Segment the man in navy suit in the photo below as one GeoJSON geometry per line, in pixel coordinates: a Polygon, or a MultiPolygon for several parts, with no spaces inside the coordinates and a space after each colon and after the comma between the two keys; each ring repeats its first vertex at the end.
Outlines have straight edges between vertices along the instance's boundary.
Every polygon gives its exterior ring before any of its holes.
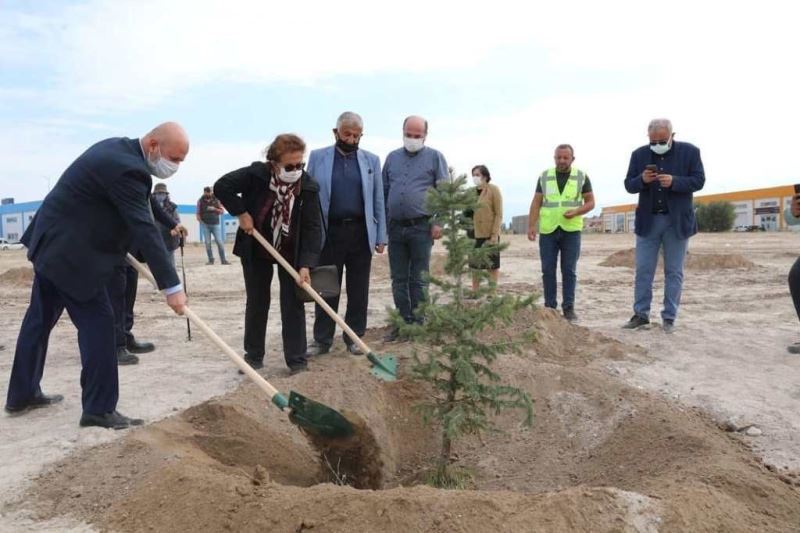
{"type": "MultiPolygon", "coordinates": [[[[370,271],[373,252],[383,253],[387,240],[381,165],[377,156],[359,147],[363,129],[362,117],[352,112],[345,112],[339,116],[333,133],[336,140],[334,145],[311,152],[307,172],[316,179],[320,187],[319,195],[325,232],[320,264],[327,265],[334,264],[338,267],[340,284],[345,271],[348,301],[345,322],[357,335],[362,336],[366,331],[370,271]]],[[[320,355],[330,351],[336,326],[334,321],[317,305],[314,329],[314,343],[311,347],[311,354],[320,355]]],[[[362,353],[346,334],[344,340],[350,353],[358,356],[362,353]]],[[[338,309],[339,300],[338,296],[327,301],[334,310],[338,309]]]]}
{"type": "Polygon", "coordinates": [[[635,216],[635,231],[636,235],[634,315],[624,326],[627,330],[649,327],[649,316],[652,297],[652,286],[660,249],[663,249],[665,281],[663,310],[661,314],[665,333],[672,333],[681,297],[684,261],[690,237],[698,232],[693,202],[693,193],[702,189],[706,180],[699,149],[692,144],[675,141],[671,122],[666,119],[653,119],[648,126],[649,144],[639,148],[632,153],[625,183],[628,192],[639,195],[635,216]]]}
{"type": "Polygon", "coordinates": [[[50,333],[65,308],[77,330],[82,366],[81,377],[83,413],[79,425],[119,429],[142,424],[142,420],[129,418],[117,411],[118,381],[113,312],[107,288],[108,282],[130,249],[140,250],[160,287],[165,292],[168,305],[178,314],[182,314],[186,296],[152,216],[149,200],[152,183],[151,174],[164,179],[172,175],[187,155],[189,146],[185,131],[176,123],[164,123],[140,139],[110,138],[93,145],[69,166],[44,201],[21,240],[26,246],[35,273],[30,302],[18,338],[5,409],[11,414],[20,414],[32,408],[49,406],[64,399],[61,395],[45,396],[40,387],[50,333]]]}

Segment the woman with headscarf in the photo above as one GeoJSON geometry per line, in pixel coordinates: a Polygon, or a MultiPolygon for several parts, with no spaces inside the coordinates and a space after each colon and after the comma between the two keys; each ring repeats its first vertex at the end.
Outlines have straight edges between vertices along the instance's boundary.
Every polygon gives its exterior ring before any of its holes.
{"type": "MultiPolygon", "coordinates": [[[[270,300],[270,287],[276,262],[252,236],[253,229],[259,231],[300,274],[302,281],[310,282],[310,269],[318,265],[321,243],[319,185],[304,170],[305,142],[295,134],[280,134],[266,150],[266,162],[259,161],[225,175],[214,184],[214,195],[220,200],[227,211],[240,219],[233,251],[241,259],[246,291],[245,329],[244,338],[245,360],[255,369],[261,369],[264,363],[266,330],[270,300]]],[[[297,297],[294,278],[278,265],[284,359],[291,372],[296,373],[307,369],[307,346],[304,303],[297,297]]]]}

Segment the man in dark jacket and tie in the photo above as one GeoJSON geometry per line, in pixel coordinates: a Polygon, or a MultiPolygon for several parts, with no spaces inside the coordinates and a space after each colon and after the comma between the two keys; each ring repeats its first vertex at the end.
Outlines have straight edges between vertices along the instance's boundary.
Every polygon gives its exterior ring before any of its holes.
{"type": "Polygon", "coordinates": [[[681,296],[684,261],[690,237],[698,232],[693,203],[693,193],[702,189],[706,180],[699,149],[692,144],[675,141],[671,122],[666,119],[653,119],[648,126],[649,144],[639,148],[632,153],[625,183],[627,192],[640,195],[635,215],[635,228],[636,238],[634,315],[623,327],[627,329],[636,329],[649,326],[649,316],[652,297],[652,286],[660,249],[663,249],[665,282],[662,318],[664,331],[672,334],[681,296]]]}
{"type": "Polygon", "coordinates": [[[140,250],[161,288],[165,291],[168,306],[181,315],[186,299],[174,266],[167,253],[150,211],[151,174],[164,179],[172,175],[186,156],[189,146],[185,131],[176,123],[164,123],[140,139],[114,138],[104,140],[92,146],[71,164],[48,195],[22,238],[35,273],[30,303],[18,338],[5,409],[12,415],[60,402],[64,397],[44,395],[40,387],[50,333],[65,308],[77,329],[82,366],[81,377],[83,413],[79,425],[119,429],[142,424],[142,420],[129,418],[116,411],[119,389],[114,333],[114,317],[107,287],[109,280],[129,249],[140,250]]]}

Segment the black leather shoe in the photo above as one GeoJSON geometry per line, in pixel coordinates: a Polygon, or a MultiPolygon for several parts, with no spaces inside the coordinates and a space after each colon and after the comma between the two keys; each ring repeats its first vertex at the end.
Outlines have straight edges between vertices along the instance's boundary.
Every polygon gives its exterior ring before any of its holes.
{"type": "Polygon", "coordinates": [[[13,406],[5,405],[5,411],[10,414],[20,414],[28,410],[45,407],[61,402],[65,398],[61,395],[51,395],[39,394],[27,402],[21,405],[13,406]]]}
{"type": "MultiPolygon", "coordinates": [[[[247,357],[244,357],[245,362],[255,370],[259,370],[263,368],[264,366],[263,361],[261,360],[254,360],[247,357]]],[[[238,370],[239,374],[244,375],[244,373],[242,370],[238,370]]]]}
{"type": "Polygon", "coordinates": [[[85,413],[82,414],[79,424],[82,427],[88,427],[92,426],[118,430],[127,428],[133,426],[139,426],[143,424],[143,419],[130,418],[123,415],[117,411],[100,415],[96,415],[85,413]]]}
{"type": "Polygon", "coordinates": [[[225,265],[229,265],[232,264],[228,261],[224,259],[222,259],[220,264],[225,265]]]}
{"type": "Polygon", "coordinates": [[[317,342],[313,342],[309,347],[308,353],[312,356],[317,356],[324,355],[329,353],[331,349],[331,344],[326,344],[317,342]]]}
{"type": "Polygon", "coordinates": [[[151,352],[155,350],[155,345],[150,342],[139,342],[132,336],[128,336],[126,343],[126,347],[129,352],[133,354],[142,354],[151,352]]]}
{"type": "Polygon", "coordinates": [[[290,367],[290,375],[295,375],[302,372],[308,371],[308,366],[304,364],[305,365],[298,365],[290,367]]]}
{"type": "Polygon", "coordinates": [[[124,347],[117,347],[117,359],[118,365],[122,366],[127,365],[133,365],[138,364],[139,358],[135,355],[131,353],[124,347]]]}
{"type": "Polygon", "coordinates": [[[569,307],[563,309],[563,315],[565,319],[572,323],[577,322],[578,318],[574,310],[574,308],[569,307]]]}

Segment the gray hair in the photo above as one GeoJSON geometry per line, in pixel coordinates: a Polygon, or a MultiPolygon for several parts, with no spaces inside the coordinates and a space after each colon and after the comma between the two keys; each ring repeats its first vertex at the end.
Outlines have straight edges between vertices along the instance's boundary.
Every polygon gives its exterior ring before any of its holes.
{"type": "Polygon", "coordinates": [[[338,129],[345,124],[357,126],[358,128],[363,129],[363,121],[360,115],[354,112],[347,111],[341,114],[337,119],[336,124],[336,128],[338,129]]]}
{"type": "Polygon", "coordinates": [[[666,129],[671,135],[673,131],[672,124],[670,120],[665,118],[658,118],[650,121],[648,128],[648,133],[651,133],[659,129],[666,129]]]}

